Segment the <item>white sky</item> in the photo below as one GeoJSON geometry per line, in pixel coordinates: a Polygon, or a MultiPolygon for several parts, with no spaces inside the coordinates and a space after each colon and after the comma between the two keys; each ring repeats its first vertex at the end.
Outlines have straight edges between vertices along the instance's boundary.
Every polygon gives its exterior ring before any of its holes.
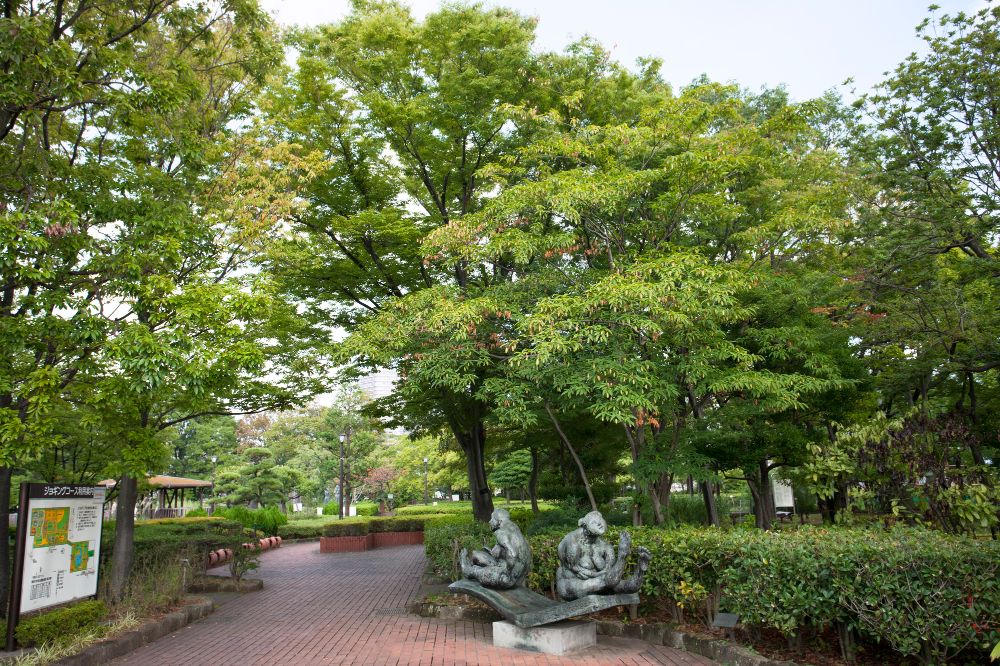
{"type": "MultiPolygon", "coordinates": [[[[557,50],[586,33],[601,41],[619,61],[631,66],[638,56],[658,56],[664,60],[663,75],[675,85],[684,85],[703,72],[716,81],[734,81],[750,89],[785,84],[794,100],[808,99],[840,85],[850,76],[859,94],[867,91],[908,54],[922,47],[914,28],[928,13],[929,0],[619,0],[612,2],[594,0],[487,0],[487,5],[502,5],[539,18],[537,45],[544,50],[557,50]]],[[[283,25],[314,25],[337,21],[349,11],[349,0],[262,0],[262,5],[283,25]]],[[[989,0],[936,0],[942,13],[973,12],[985,6],[989,0]]],[[[410,0],[409,4],[418,18],[440,6],[439,0],[410,0]]],[[[841,89],[850,98],[850,89],[841,89]]]]}

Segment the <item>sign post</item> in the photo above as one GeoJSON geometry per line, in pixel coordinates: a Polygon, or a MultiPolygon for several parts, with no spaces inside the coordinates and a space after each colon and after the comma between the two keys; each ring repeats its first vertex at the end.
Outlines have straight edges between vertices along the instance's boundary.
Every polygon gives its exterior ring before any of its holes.
{"type": "Polygon", "coordinates": [[[8,651],[16,648],[14,633],[19,616],[24,613],[97,595],[97,588],[105,488],[88,486],[22,483],[20,489],[14,570],[8,606],[6,645],[8,651]]]}

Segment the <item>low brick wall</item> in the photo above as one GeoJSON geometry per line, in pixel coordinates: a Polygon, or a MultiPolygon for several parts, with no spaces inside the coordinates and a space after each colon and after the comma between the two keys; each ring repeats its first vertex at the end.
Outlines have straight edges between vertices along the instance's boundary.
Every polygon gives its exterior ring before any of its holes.
{"type": "Polygon", "coordinates": [[[424,532],[378,532],[369,535],[373,542],[372,547],[376,548],[409,545],[420,545],[424,543],[424,532]]]}
{"type": "Polygon", "coordinates": [[[423,532],[379,532],[360,536],[320,537],[320,553],[361,552],[374,548],[424,544],[423,532]]]}

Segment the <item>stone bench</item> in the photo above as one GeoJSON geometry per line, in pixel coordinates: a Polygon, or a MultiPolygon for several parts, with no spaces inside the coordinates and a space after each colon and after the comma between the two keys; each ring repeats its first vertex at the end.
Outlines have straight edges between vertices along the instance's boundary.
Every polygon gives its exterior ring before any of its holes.
{"type": "Polygon", "coordinates": [[[523,629],[544,625],[622,605],[631,605],[640,603],[638,593],[602,595],[590,595],[571,601],[564,602],[556,601],[521,586],[506,590],[500,590],[487,588],[474,581],[463,579],[449,585],[449,592],[456,594],[465,594],[481,600],[496,610],[508,621],[523,629]]]}

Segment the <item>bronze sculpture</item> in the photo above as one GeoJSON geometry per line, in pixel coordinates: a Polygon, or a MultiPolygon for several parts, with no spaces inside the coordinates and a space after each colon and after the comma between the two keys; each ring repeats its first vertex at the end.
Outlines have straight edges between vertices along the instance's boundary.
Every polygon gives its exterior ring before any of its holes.
{"type": "Polygon", "coordinates": [[[463,578],[448,587],[452,593],[470,595],[483,601],[499,612],[507,621],[522,629],[551,625],[556,627],[561,621],[617,606],[639,604],[638,592],[652,555],[644,548],[637,548],[638,567],[631,577],[624,577],[626,561],[631,551],[631,537],[626,531],[621,534],[618,553],[602,537],[608,525],[598,511],[591,512],[579,521],[579,528],[562,539],[559,548],[560,565],[557,571],[557,590],[563,601],[557,601],[528,589],[523,583],[531,564],[530,548],[517,526],[510,521],[508,512],[498,508],[491,518],[491,527],[497,535],[497,544],[493,549],[476,551],[470,556],[464,548],[460,554],[463,578]]]}
{"type": "Polygon", "coordinates": [[[492,548],[473,551],[471,558],[466,548],[460,552],[461,571],[465,578],[478,581],[485,587],[497,589],[510,589],[522,584],[530,569],[532,560],[529,544],[518,527],[510,518],[509,512],[504,509],[495,509],[491,515],[490,526],[495,535],[497,544],[492,548]]]}
{"type": "Polygon", "coordinates": [[[625,578],[625,565],[631,550],[631,535],[627,532],[621,532],[617,556],[613,547],[602,538],[607,529],[607,525],[600,511],[592,511],[579,520],[578,528],[564,537],[558,547],[560,565],[556,574],[556,588],[560,597],[568,601],[594,594],[624,594],[638,592],[651,558],[649,551],[642,547],[638,548],[638,567],[631,577],[625,578]]]}

